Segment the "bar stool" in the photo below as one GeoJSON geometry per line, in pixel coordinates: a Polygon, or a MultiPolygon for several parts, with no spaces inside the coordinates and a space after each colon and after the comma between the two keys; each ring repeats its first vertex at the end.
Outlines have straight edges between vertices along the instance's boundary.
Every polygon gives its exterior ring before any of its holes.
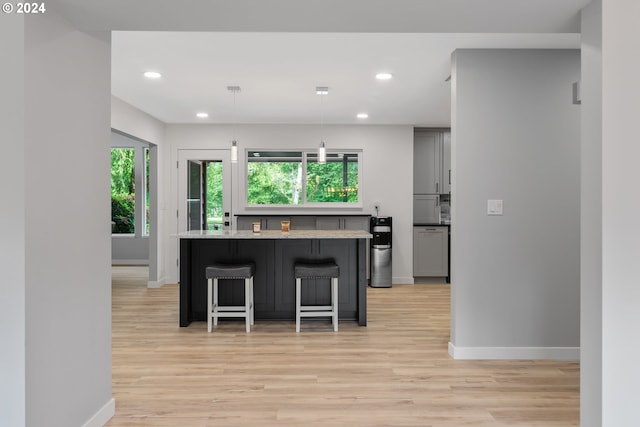
{"type": "Polygon", "coordinates": [[[213,264],[206,267],[206,277],[208,281],[208,290],[207,294],[208,308],[207,312],[208,332],[212,331],[212,323],[217,326],[219,317],[244,317],[246,325],[246,332],[250,333],[250,325],[254,324],[253,278],[255,267],[255,263],[244,263],[242,264],[213,264]],[[245,306],[220,306],[218,300],[218,279],[244,279],[244,294],[245,306]]]}
{"type": "Polygon", "coordinates": [[[320,263],[322,264],[302,263],[296,263],[294,266],[294,273],[296,280],[296,332],[300,332],[300,325],[301,317],[315,317],[328,316],[332,318],[332,323],[336,333],[338,330],[338,288],[339,266],[334,262],[320,263]],[[301,283],[302,279],[314,279],[316,278],[331,279],[331,305],[327,306],[315,305],[301,305],[301,283]]]}

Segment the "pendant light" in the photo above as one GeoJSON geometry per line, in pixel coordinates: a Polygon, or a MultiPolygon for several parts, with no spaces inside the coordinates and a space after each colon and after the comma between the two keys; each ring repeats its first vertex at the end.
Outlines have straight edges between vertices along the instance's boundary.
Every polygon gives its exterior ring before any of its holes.
{"type": "Polygon", "coordinates": [[[237,163],[238,159],[238,152],[237,141],[235,140],[233,140],[231,145],[231,149],[230,158],[232,163],[237,163]]]}
{"type": "Polygon", "coordinates": [[[325,164],[326,162],[326,150],[324,141],[321,141],[318,150],[318,163],[321,164],[325,164]]]}
{"type": "MultiPolygon", "coordinates": [[[[233,128],[233,139],[231,145],[230,158],[232,163],[238,163],[238,150],[237,141],[235,136],[235,132],[236,128],[235,123],[234,123],[233,128]]],[[[228,86],[227,89],[233,93],[234,104],[233,107],[233,121],[231,122],[235,122],[236,112],[236,94],[242,89],[238,86],[228,86]]]]}
{"type": "Polygon", "coordinates": [[[323,138],[324,122],[324,112],[323,105],[322,101],[324,96],[328,95],[328,87],[324,87],[318,86],[316,89],[316,94],[320,96],[321,102],[321,139],[320,144],[318,148],[317,160],[319,164],[326,164],[326,152],[325,143],[323,138]]]}

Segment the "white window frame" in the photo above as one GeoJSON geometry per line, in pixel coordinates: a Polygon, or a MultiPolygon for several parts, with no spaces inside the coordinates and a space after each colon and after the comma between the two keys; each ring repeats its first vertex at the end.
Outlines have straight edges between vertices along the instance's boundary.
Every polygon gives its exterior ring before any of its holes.
{"type": "Polygon", "coordinates": [[[146,221],[147,217],[146,213],[147,207],[146,197],[147,192],[146,163],[146,151],[151,148],[146,144],[141,142],[130,144],[112,144],[110,149],[134,149],[134,186],[135,190],[134,207],[134,233],[111,233],[112,237],[120,238],[135,237],[149,237],[146,228],[146,221]]]}

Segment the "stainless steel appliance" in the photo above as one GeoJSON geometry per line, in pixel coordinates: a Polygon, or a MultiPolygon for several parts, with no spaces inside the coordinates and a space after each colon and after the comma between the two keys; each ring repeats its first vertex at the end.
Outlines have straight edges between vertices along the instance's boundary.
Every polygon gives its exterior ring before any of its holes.
{"type": "Polygon", "coordinates": [[[371,272],[370,277],[370,285],[373,287],[392,287],[392,217],[376,217],[370,218],[370,231],[373,236],[371,240],[370,263],[371,272]]]}

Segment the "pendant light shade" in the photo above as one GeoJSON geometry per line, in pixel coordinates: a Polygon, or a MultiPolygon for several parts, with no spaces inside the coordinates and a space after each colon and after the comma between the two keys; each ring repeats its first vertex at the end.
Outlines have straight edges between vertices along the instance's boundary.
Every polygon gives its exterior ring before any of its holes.
{"type": "Polygon", "coordinates": [[[238,159],[238,152],[237,141],[235,140],[233,140],[231,145],[230,158],[232,163],[237,163],[238,159]]]}
{"type": "Polygon", "coordinates": [[[321,141],[321,142],[318,148],[318,163],[321,164],[325,164],[326,162],[326,150],[324,141],[321,141]]]}

